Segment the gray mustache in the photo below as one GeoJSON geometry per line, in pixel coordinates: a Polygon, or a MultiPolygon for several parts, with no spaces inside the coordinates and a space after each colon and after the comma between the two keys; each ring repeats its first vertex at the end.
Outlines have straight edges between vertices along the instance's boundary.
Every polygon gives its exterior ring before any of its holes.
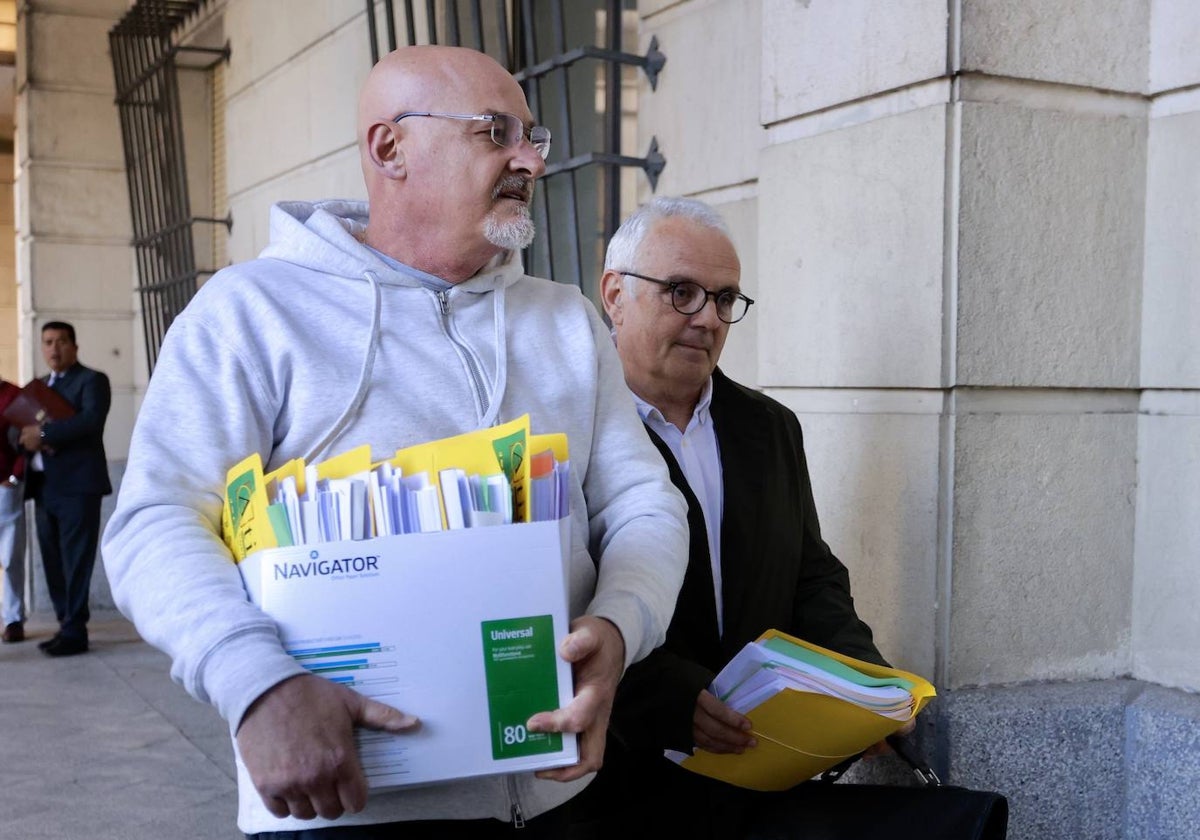
{"type": "Polygon", "coordinates": [[[492,196],[494,200],[504,193],[519,193],[527,203],[532,197],[532,180],[518,175],[510,174],[502,177],[494,189],[492,196]]]}

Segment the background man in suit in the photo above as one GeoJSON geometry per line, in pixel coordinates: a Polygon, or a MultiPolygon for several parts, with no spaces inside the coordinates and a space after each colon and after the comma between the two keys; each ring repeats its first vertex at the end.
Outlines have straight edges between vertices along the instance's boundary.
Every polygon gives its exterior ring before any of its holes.
{"type": "Polygon", "coordinates": [[[658,198],[641,208],[622,225],[609,244],[600,289],[627,380],[649,434],[667,461],[673,480],[688,500],[691,546],[685,579],[665,644],[627,670],[617,692],[604,768],[576,809],[600,825],[599,835],[745,837],[754,818],[769,813],[777,796],[757,794],[684,771],[661,755],[665,749],[740,753],[755,746],[748,721],[705,690],[716,674],[743,646],[773,627],[853,657],[885,665],[868,627],[855,613],[847,570],[822,540],[798,423],[794,413],[776,401],[729,379],[716,367],[731,324],[741,319],[753,301],[740,293],[740,263],[723,221],[710,207],[690,199],[658,198]],[[628,813],[613,810],[614,802],[635,802],[628,813]],[[651,813],[648,824],[630,815],[651,813]]]}
{"type": "Polygon", "coordinates": [[[89,594],[100,528],[101,497],[112,492],[102,436],[112,396],[107,375],[78,363],[75,330],[71,324],[57,321],[44,324],[41,334],[42,355],[51,371],[46,383],[69,402],[76,412],[67,419],[26,426],[21,430],[20,445],[31,455],[26,483],[26,496],[35,499],[35,522],[49,593],[61,629],[53,638],[38,645],[50,656],[69,656],[88,651],[89,594]]]}

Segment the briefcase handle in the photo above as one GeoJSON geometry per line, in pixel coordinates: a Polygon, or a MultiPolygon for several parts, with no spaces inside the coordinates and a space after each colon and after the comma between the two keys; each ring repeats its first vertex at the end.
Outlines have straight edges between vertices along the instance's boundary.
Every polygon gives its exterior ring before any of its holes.
{"type": "Polygon", "coordinates": [[[907,763],[921,782],[928,787],[936,787],[943,783],[925,760],[917,753],[915,748],[912,744],[908,743],[899,735],[892,735],[887,737],[887,742],[898,756],[907,763]]]}
{"type": "MultiPolygon", "coordinates": [[[[925,787],[936,787],[941,786],[942,782],[930,766],[919,754],[914,746],[904,740],[901,736],[894,734],[887,737],[886,740],[893,750],[911,769],[925,787]]],[[[838,781],[851,766],[863,757],[864,753],[859,753],[848,758],[827,770],[818,777],[819,782],[832,783],[838,781]]]]}

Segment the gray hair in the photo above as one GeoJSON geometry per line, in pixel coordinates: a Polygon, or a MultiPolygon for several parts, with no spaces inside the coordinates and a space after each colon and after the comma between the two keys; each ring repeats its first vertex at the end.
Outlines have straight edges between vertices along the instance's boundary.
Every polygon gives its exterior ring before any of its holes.
{"type": "Polygon", "coordinates": [[[689,219],[705,227],[715,230],[732,239],[724,221],[718,212],[703,202],[690,198],[661,196],[653,199],[636,210],[623,222],[610,240],[607,248],[604,266],[605,270],[629,270],[635,268],[635,261],[644,238],[654,223],[660,220],[677,217],[689,219]]]}

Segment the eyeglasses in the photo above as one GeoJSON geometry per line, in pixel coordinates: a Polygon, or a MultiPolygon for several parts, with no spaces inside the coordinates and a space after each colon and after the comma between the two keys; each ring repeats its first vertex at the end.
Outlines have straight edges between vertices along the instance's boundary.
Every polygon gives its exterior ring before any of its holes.
{"type": "Polygon", "coordinates": [[[698,284],[690,281],[667,281],[628,271],[621,271],[617,273],[654,283],[669,289],[671,306],[680,314],[691,315],[698,313],[704,308],[710,298],[714,300],[717,316],[723,323],[732,324],[741,320],[747,313],[754,300],[729,288],[718,292],[708,291],[698,284]]]}
{"type": "Polygon", "coordinates": [[[521,119],[515,115],[507,113],[485,114],[465,114],[422,112],[405,112],[393,118],[392,122],[397,123],[407,117],[433,117],[472,121],[486,121],[491,123],[490,134],[492,141],[499,146],[508,148],[517,146],[526,137],[543,159],[547,159],[551,142],[551,134],[548,128],[536,125],[526,129],[521,119]]]}

